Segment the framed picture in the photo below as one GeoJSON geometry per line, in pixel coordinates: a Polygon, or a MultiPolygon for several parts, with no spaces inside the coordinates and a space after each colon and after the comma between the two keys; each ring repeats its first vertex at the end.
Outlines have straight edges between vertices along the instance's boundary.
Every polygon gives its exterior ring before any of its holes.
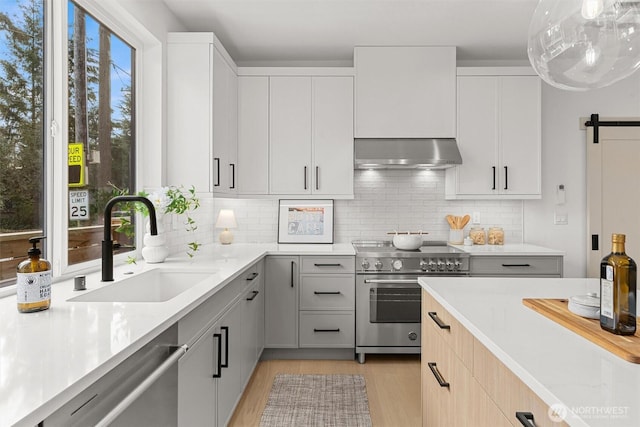
{"type": "Polygon", "coordinates": [[[278,236],[278,243],[320,243],[333,244],[333,200],[279,200],[279,207],[278,236]]]}

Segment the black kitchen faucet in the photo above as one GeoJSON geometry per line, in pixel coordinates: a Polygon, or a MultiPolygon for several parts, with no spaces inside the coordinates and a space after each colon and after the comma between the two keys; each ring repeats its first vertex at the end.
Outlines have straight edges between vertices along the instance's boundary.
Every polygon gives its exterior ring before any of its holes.
{"type": "Polygon", "coordinates": [[[102,243],[102,282],[113,281],[113,242],[111,234],[111,212],[114,205],[119,202],[140,202],[146,205],[149,211],[150,225],[150,235],[157,235],[157,225],[155,208],[152,202],[146,197],[130,195],[117,196],[108,201],[105,207],[104,216],[104,237],[102,243]]]}

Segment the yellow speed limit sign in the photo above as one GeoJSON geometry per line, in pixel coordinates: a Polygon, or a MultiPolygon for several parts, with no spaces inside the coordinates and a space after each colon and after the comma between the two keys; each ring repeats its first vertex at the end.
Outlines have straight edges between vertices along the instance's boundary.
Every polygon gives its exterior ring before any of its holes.
{"type": "Polygon", "coordinates": [[[68,187],[81,187],[86,185],[85,180],[85,167],[84,144],[80,143],[68,143],[68,187]]]}

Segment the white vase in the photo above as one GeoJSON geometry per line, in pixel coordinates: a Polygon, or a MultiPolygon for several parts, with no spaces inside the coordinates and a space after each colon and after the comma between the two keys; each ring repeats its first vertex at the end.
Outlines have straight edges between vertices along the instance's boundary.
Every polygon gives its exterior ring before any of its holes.
{"type": "Polygon", "coordinates": [[[146,232],[143,240],[144,246],[141,252],[144,259],[147,263],[163,263],[170,253],[166,244],[166,239],[164,233],[164,215],[160,213],[157,217],[157,228],[158,234],[154,236],[150,234],[150,225],[148,220],[146,224],[146,232]]]}

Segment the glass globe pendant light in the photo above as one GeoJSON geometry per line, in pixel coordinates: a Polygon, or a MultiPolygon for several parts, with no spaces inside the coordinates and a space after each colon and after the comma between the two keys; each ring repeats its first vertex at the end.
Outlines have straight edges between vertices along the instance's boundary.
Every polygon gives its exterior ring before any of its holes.
{"type": "Polygon", "coordinates": [[[540,0],[530,24],[528,36],[528,57],[535,71],[549,84],[558,88],[578,91],[605,87],[630,75],[640,66],[640,5],[637,1],[605,0],[540,0]]]}

